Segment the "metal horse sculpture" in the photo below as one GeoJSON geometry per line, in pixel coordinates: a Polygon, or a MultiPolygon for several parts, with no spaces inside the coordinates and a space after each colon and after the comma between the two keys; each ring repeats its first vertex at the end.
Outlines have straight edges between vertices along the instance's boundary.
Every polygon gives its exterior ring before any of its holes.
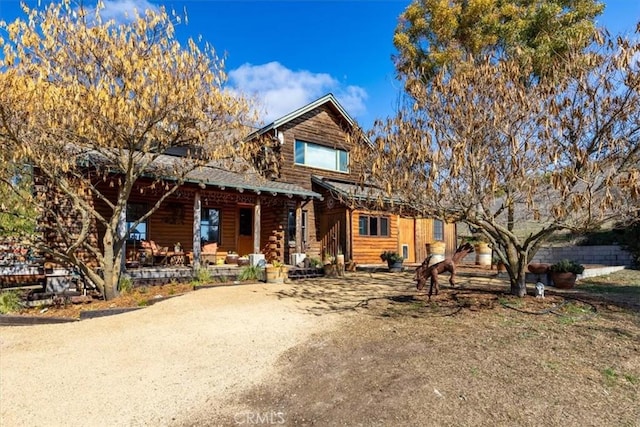
{"type": "Polygon", "coordinates": [[[432,256],[427,257],[420,266],[416,269],[416,273],[414,278],[417,282],[417,289],[421,291],[424,287],[428,278],[430,278],[430,286],[428,295],[430,299],[435,289],[435,295],[438,295],[439,291],[438,275],[444,272],[449,272],[450,274],[449,282],[452,287],[455,287],[455,276],[456,264],[468,254],[473,252],[474,250],[473,246],[469,243],[465,243],[458,247],[458,248],[452,257],[446,258],[442,261],[429,266],[429,262],[432,256]]]}

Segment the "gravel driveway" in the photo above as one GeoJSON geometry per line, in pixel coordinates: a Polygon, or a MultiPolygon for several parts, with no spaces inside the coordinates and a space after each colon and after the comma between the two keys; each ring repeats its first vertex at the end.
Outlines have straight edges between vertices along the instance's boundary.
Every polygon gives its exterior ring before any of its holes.
{"type": "Polygon", "coordinates": [[[203,411],[211,414],[225,409],[226,399],[268,379],[274,371],[274,363],[283,352],[317,332],[330,328],[337,316],[314,316],[309,309],[313,301],[278,297],[294,285],[258,284],[207,289],[180,296],[134,312],[73,323],[19,327],[0,327],[0,426],[63,426],[176,425],[187,423],[203,411]]]}

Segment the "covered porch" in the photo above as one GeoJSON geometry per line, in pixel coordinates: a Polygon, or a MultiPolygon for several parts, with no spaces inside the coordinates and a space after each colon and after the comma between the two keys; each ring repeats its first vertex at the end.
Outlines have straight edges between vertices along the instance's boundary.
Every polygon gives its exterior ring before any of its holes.
{"type": "Polygon", "coordinates": [[[211,168],[202,168],[189,174],[189,180],[169,198],[148,218],[134,227],[136,222],[160,197],[159,191],[153,188],[150,182],[138,182],[128,202],[126,218],[122,218],[122,228],[129,231],[126,248],[125,268],[130,271],[153,268],[196,270],[203,266],[213,267],[235,265],[228,258],[246,257],[256,261],[263,257],[288,263],[290,254],[304,252],[302,211],[304,206],[316,199],[322,199],[322,195],[293,184],[269,181],[251,174],[244,174],[211,168]]]}

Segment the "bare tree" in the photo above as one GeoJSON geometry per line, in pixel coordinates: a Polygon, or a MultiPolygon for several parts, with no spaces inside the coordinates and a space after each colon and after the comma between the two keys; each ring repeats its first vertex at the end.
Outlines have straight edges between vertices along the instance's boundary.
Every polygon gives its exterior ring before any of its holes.
{"type": "Polygon", "coordinates": [[[373,151],[364,146],[353,153],[353,161],[366,165],[361,182],[371,183],[384,190],[387,201],[397,200],[397,207],[452,221],[464,221],[487,237],[500,257],[506,261],[513,295],[524,296],[526,266],[542,242],[558,230],[587,230],[612,220],[637,219],[640,194],[640,41],[606,40],[597,52],[579,53],[581,61],[567,61],[578,65],[563,77],[552,81],[532,82],[530,71],[515,61],[487,62],[460,68],[454,75],[442,71],[430,84],[412,92],[412,97],[395,117],[377,123],[370,137],[375,142],[373,151]]]}

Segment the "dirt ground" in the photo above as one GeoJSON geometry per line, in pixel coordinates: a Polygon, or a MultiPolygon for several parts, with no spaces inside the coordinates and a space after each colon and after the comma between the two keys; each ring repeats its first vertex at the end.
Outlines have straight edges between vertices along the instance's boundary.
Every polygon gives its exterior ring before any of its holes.
{"type": "Polygon", "coordinates": [[[416,292],[410,273],[355,273],[339,279],[313,279],[282,285],[248,285],[198,291],[131,313],[66,325],[0,328],[2,420],[17,421],[11,425],[53,425],[48,412],[34,412],[22,419],[20,411],[36,410],[21,401],[19,410],[5,408],[22,395],[43,401],[44,387],[61,387],[55,377],[20,382],[13,371],[9,379],[3,374],[28,359],[32,366],[20,366],[37,378],[47,371],[35,365],[51,363],[47,357],[60,341],[64,344],[52,354],[75,360],[77,340],[68,341],[60,328],[82,329],[88,335],[91,322],[105,326],[99,336],[81,341],[101,348],[100,361],[120,359],[128,361],[115,368],[115,378],[104,380],[104,370],[87,362],[84,373],[62,381],[63,386],[69,382],[88,403],[100,397],[100,390],[113,385],[119,411],[100,410],[96,401],[82,414],[82,405],[63,404],[55,413],[71,414],[86,425],[169,425],[190,426],[278,425],[356,426],[477,425],[640,426],[640,311],[633,301],[602,302],[578,291],[548,292],[544,301],[530,297],[521,300],[508,297],[504,280],[487,275],[460,277],[461,288],[443,288],[440,295],[428,301],[424,293],[416,292]],[[121,344],[99,344],[109,331],[128,336],[131,328],[134,334],[121,344]],[[24,388],[17,397],[6,392],[11,379],[24,388]],[[17,331],[30,330],[46,334],[37,338],[17,331]],[[154,363],[144,357],[153,354],[154,363]]]}
{"type": "Polygon", "coordinates": [[[549,295],[543,300],[528,298],[524,301],[505,296],[496,280],[463,278],[464,289],[447,289],[429,302],[424,295],[413,291],[409,275],[372,274],[349,279],[342,287],[330,287],[318,282],[297,283],[291,291],[281,293],[281,297],[317,301],[308,311],[319,316],[329,313],[344,313],[339,326],[289,350],[278,361],[279,375],[234,398],[225,415],[211,418],[205,413],[183,425],[268,424],[334,426],[413,426],[417,425],[486,426],[575,426],[640,426],[640,313],[607,304],[596,304],[579,300],[575,294],[549,295]]]}

